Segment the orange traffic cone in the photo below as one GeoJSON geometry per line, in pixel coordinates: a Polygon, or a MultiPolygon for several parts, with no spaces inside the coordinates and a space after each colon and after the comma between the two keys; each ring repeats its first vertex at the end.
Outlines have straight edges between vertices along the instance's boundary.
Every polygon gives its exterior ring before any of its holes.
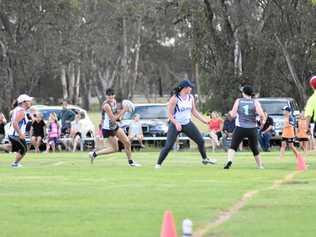
{"type": "Polygon", "coordinates": [[[171,211],[167,211],[169,210],[165,211],[162,225],[160,237],[175,237],[177,236],[176,231],[176,229],[173,217],[171,211]]]}
{"type": "Polygon", "coordinates": [[[302,157],[299,153],[296,157],[297,164],[296,165],[297,170],[301,171],[305,171],[307,168],[306,164],[303,157],[302,157]]]}

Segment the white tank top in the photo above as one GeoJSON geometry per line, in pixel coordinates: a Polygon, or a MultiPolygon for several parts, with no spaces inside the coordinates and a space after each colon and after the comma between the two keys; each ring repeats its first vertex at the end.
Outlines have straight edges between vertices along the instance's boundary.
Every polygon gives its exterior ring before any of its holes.
{"type": "MultiPolygon", "coordinates": [[[[25,113],[25,110],[25,109],[19,106],[17,106],[12,112],[11,120],[11,124],[10,126],[8,135],[11,136],[19,136],[19,135],[15,130],[12,123],[15,119],[17,115],[18,112],[23,111],[25,113]]],[[[18,125],[21,131],[25,134],[26,129],[26,125],[28,120],[25,114],[24,117],[23,119],[18,122],[18,125]]]]}
{"type": "Polygon", "coordinates": [[[175,120],[181,124],[181,125],[185,125],[189,123],[191,120],[191,115],[193,104],[193,97],[192,95],[188,95],[185,99],[181,98],[179,94],[178,96],[177,94],[176,99],[177,100],[176,105],[174,115],[175,120]]]}
{"type": "MultiPolygon", "coordinates": [[[[102,129],[110,130],[114,130],[117,129],[118,125],[116,122],[111,121],[111,120],[108,115],[105,111],[102,111],[102,129]]],[[[113,115],[117,113],[117,105],[115,100],[114,103],[110,104],[108,101],[103,102],[106,103],[110,105],[113,115]]]]}

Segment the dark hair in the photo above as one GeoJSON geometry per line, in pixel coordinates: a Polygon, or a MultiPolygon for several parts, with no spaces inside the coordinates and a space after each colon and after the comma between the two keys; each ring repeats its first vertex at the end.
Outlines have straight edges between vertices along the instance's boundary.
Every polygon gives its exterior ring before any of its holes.
{"type": "Polygon", "coordinates": [[[17,99],[14,99],[11,105],[11,109],[13,109],[17,107],[18,105],[17,99]]]}
{"type": "Polygon", "coordinates": [[[182,87],[177,86],[177,87],[174,88],[170,93],[170,97],[172,97],[174,95],[179,95],[180,91],[184,88],[182,87]]]}
{"type": "Polygon", "coordinates": [[[106,95],[109,96],[114,95],[115,94],[113,89],[112,88],[108,88],[106,91],[106,95]]]}

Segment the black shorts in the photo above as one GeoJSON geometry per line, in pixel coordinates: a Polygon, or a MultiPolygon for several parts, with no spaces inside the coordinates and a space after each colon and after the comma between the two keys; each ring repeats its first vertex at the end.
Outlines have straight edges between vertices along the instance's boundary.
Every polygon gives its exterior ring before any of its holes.
{"type": "Polygon", "coordinates": [[[243,140],[244,138],[248,138],[248,143],[251,150],[254,156],[258,155],[259,154],[258,143],[258,137],[257,128],[245,128],[239,127],[237,126],[234,131],[232,137],[232,139],[230,148],[236,151],[237,151],[238,148],[240,144],[243,140]]]}
{"type": "Polygon", "coordinates": [[[102,129],[103,138],[113,137],[115,136],[117,131],[119,128],[118,126],[116,129],[112,130],[106,129],[102,129]]]}
{"type": "Polygon", "coordinates": [[[12,145],[12,152],[16,152],[21,154],[22,156],[27,152],[27,148],[26,141],[19,138],[20,137],[14,136],[9,136],[9,139],[12,145]]]}
{"type": "Polygon", "coordinates": [[[292,138],[288,138],[282,137],[282,141],[285,141],[287,143],[294,143],[295,142],[295,138],[294,137],[292,138]]]}
{"type": "Polygon", "coordinates": [[[305,141],[309,141],[309,138],[297,138],[297,140],[301,142],[305,141]]]}

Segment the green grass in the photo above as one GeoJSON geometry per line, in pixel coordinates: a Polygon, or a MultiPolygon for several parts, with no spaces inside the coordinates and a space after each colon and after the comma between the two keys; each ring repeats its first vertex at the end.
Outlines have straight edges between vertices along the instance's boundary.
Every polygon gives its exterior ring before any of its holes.
{"type": "Polygon", "coordinates": [[[159,236],[164,210],[171,209],[174,215],[178,232],[180,237],[182,220],[188,218],[192,220],[194,230],[203,227],[223,211],[238,201],[244,193],[253,190],[260,190],[240,211],[224,224],[208,231],[208,236],[315,236],[316,196],[315,156],[309,156],[310,169],[306,172],[297,174],[294,179],[282,185],[277,189],[270,189],[274,181],[281,179],[295,170],[295,161],[292,153],[287,153],[286,159],[281,161],[277,159],[279,153],[273,152],[263,154],[266,170],[257,170],[250,154],[246,152],[238,153],[232,170],[222,170],[226,157],[226,153],[215,153],[219,165],[211,166],[201,166],[198,152],[171,152],[161,170],[154,170],[153,166],[158,156],[158,152],[134,152],[134,159],[142,163],[143,167],[135,169],[128,167],[124,152],[98,158],[93,166],[89,164],[86,153],[71,153],[39,154],[29,153],[23,162],[24,167],[20,169],[13,169],[9,167],[14,155],[0,153],[0,222],[1,236],[73,236],[154,237],[159,236]]]}

